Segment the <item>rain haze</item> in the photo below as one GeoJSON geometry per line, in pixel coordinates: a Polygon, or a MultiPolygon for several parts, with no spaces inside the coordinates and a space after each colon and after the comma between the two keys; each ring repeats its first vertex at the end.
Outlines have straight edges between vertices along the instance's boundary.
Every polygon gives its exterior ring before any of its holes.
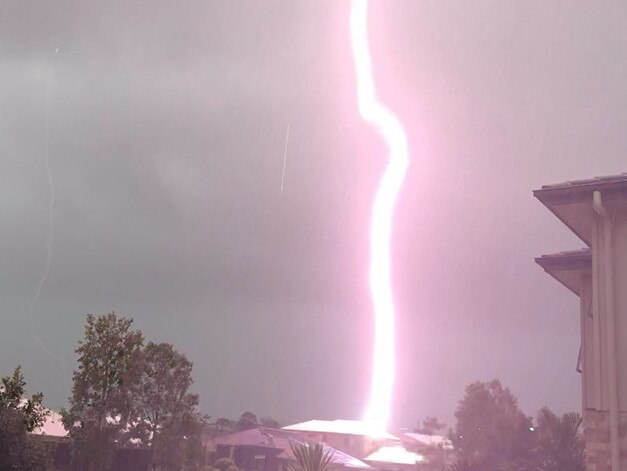
{"type": "MultiPolygon", "coordinates": [[[[358,115],[348,27],[349,2],[89,1],[3,1],[0,22],[0,287],[1,293],[0,372],[3,376],[21,363],[30,389],[44,391],[48,407],[66,407],[85,315],[111,312],[134,318],[134,326],[153,340],[170,342],[194,362],[194,391],[199,392],[202,411],[214,417],[237,417],[245,409],[286,423],[313,418],[360,418],[368,398],[372,346],[372,312],[368,283],[368,227],[373,196],[386,161],[386,146],[358,115]]],[[[454,409],[468,382],[498,378],[518,397],[522,409],[532,415],[544,404],[559,412],[581,409],[580,378],[575,369],[579,346],[578,298],[549,279],[533,261],[534,256],[584,245],[534,198],[530,191],[544,184],[625,171],[627,112],[627,5],[621,2],[385,2],[372,3],[369,23],[374,75],[380,97],[400,117],[408,136],[411,161],[394,216],[392,264],[397,315],[397,367],[392,423],[409,427],[426,415],[436,415],[452,426],[454,409]]]]}

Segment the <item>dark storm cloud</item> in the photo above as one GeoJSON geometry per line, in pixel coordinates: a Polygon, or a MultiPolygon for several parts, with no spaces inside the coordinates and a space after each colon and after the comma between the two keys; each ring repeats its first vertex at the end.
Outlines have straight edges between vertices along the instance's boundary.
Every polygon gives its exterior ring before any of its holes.
{"type": "MultiPolygon", "coordinates": [[[[233,416],[246,409],[285,420],[359,415],[366,395],[370,341],[370,310],[366,283],[367,223],[371,196],[381,169],[380,143],[364,136],[354,105],[346,23],[347,2],[16,2],[5,4],[0,22],[0,233],[2,316],[0,367],[4,373],[20,361],[32,386],[44,390],[50,405],[60,407],[69,393],[69,376],[85,313],[115,311],[135,317],[137,326],[153,339],[171,341],[195,362],[196,389],[208,414],[233,416]],[[36,329],[56,359],[41,351],[32,332],[27,310],[43,269],[46,253],[49,192],[43,160],[47,144],[55,188],[53,264],[36,309],[36,329]],[[279,192],[286,125],[291,127],[284,193],[279,192]],[[51,138],[45,143],[46,116],[51,138]]],[[[584,3],[568,11],[542,4],[381,3],[372,8],[373,50],[381,92],[399,112],[408,129],[413,161],[397,214],[395,262],[399,309],[399,372],[395,413],[400,424],[410,424],[420,415],[435,414],[448,419],[467,381],[499,377],[512,387],[529,413],[545,404],[563,410],[579,407],[578,375],[572,370],[578,347],[576,300],[533,265],[532,256],[580,244],[530,197],[530,190],[544,183],[623,171],[625,111],[625,10],[617,4],[600,7],[584,3]]]]}
{"type": "MultiPolygon", "coordinates": [[[[30,330],[27,307],[42,270],[47,232],[48,189],[42,159],[44,152],[45,95],[49,92],[50,156],[55,188],[55,237],[51,272],[36,310],[36,330],[61,364],[70,364],[84,314],[114,309],[136,317],[138,327],[158,338],[173,341],[196,360],[198,387],[211,413],[236,414],[240,409],[257,407],[281,415],[268,404],[268,395],[247,399],[227,391],[234,388],[250,389],[250,385],[238,383],[236,371],[243,370],[242,378],[251,377],[259,339],[250,332],[265,332],[262,344],[299,350],[307,341],[295,344],[285,337],[297,337],[304,317],[324,319],[327,306],[341,304],[332,262],[324,260],[330,247],[348,245],[329,224],[334,215],[320,208],[338,207],[332,195],[310,196],[333,171],[326,161],[326,172],[290,157],[285,195],[278,193],[285,126],[292,120],[293,140],[299,140],[310,120],[293,115],[293,107],[326,99],[314,91],[323,74],[309,70],[319,53],[313,48],[303,59],[293,49],[311,40],[308,23],[302,23],[310,8],[282,6],[261,13],[245,4],[225,6],[200,3],[172,11],[173,4],[79,4],[71,2],[52,8],[21,3],[12,6],[14,22],[6,21],[3,55],[3,124],[6,185],[5,266],[13,268],[3,273],[8,331],[18,330],[3,340],[6,365],[21,361],[37,386],[44,388],[52,405],[60,405],[67,394],[68,368],[42,354],[30,330]],[[310,178],[296,187],[292,176],[300,166],[310,178]],[[216,393],[207,377],[216,378],[226,372],[216,393]],[[230,404],[218,402],[224,394],[240,398],[230,404]],[[188,327],[176,338],[179,326],[188,327]]],[[[267,374],[286,360],[275,354],[265,366],[267,374]]],[[[303,143],[292,142],[289,154],[303,153],[303,143]]],[[[317,151],[331,148],[328,142],[316,146],[317,151]]],[[[284,352],[299,363],[298,352],[284,352]]]]}

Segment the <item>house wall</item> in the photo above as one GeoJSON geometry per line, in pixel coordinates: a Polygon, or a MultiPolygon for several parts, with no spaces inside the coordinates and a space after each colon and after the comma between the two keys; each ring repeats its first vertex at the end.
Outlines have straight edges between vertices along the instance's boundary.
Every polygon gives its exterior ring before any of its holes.
{"type": "Polygon", "coordinates": [[[243,471],[280,471],[283,463],[277,456],[281,450],[262,447],[243,445],[238,446],[222,445],[218,445],[216,452],[216,460],[220,458],[228,458],[232,459],[235,465],[243,471]]]}
{"type": "Polygon", "coordinates": [[[619,400],[619,410],[627,412],[627,208],[621,208],[616,210],[615,221],[613,227],[613,255],[612,253],[614,276],[615,315],[616,321],[616,334],[618,354],[618,378],[619,400]]]}
{"type": "MultiPolygon", "coordinates": [[[[584,410],[584,436],[586,444],[586,471],[611,471],[611,459],[609,417],[609,411],[584,410]]],[[[621,456],[620,471],[627,471],[627,428],[627,413],[621,412],[619,416],[620,442],[621,456]]]]}
{"type": "Polygon", "coordinates": [[[584,351],[583,386],[583,414],[588,464],[588,471],[612,471],[610,459],[611,446],[609,422],[610,418],[610,357],[613,353],[608,350],[608,343],[613,335],[617,346],[615,350],[619,417],[620,471],[627,471],[627,209],[624,204],[604,203],[612,221],[609,225],[601,216],[594,215],[592,225],[592,276],[589,281],[584,278],[581,300],[582,343],[584,351]],[[606,230],[611,235],[609,260],[606,254],[606,230]],[[614,317],[614,332],[608,331],[608,323],[610,316],[614,317]],[[592,318],[587,312],[592,305],[592,318]],[[608,299],[608,289],[613,295],[608,299]],[[611,307],[613,299],[613,313],[611,307]]]}
{"type": "Polygon", "coordinates": [[[589,408],[595,408],[595,391],[598,386],[596,379],[598,368],[594,360],[598,353],[595,354],[594,330],[594,321],[592,301],[592,281],[591,272],[582,276],[580,294],[580,311],[581,333],[582,365],[581,364],[582,386],[582,410],[589,408]]]}

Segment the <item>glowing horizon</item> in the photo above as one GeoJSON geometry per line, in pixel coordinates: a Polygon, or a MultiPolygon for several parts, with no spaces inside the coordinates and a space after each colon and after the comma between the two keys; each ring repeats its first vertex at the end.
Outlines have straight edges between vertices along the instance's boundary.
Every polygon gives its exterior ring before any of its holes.
{"type": "Polygon", "coordinates": [[[367,15],[368,5],[367,0],[352,0],[350,19],[351,43],[356,76],[358,109],[363,119],[377,130],[389,148],[389,160],[378,187],[373,204],[370,231],[370,255],[369,280],[375,320],[374,330],[375,334],[370,396],[364,419],[374,435],[386,431],[390,415],[395,372],[395,339],[394,304],[391,283],[390,256],[390,248],[392,217],[396,199],[404,178],[409,161],[406,135],[400,122],[394,114],[377,100],[372,71],[372,65],[368,44],[367,15]]]}

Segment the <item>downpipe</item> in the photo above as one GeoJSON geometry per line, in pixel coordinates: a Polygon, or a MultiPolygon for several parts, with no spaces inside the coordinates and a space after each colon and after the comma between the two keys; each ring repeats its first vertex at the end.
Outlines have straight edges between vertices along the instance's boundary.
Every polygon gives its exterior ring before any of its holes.
{"type": "Polygon", "coordinates": [[[612,471],[620,471],[619,414],[617,368],[617,355],[615,325],[616,324],[614,302],[614,285],[612,253],[612,223],[611,218],[603,204],[601,191],[594,191],[592,197],[592,205],[595,212],[603,221],[604,247],[604,261],[605,289],[606,327],[607,341],[609,396],[609,415],[610,435],[611,467],[612,471]]]}

